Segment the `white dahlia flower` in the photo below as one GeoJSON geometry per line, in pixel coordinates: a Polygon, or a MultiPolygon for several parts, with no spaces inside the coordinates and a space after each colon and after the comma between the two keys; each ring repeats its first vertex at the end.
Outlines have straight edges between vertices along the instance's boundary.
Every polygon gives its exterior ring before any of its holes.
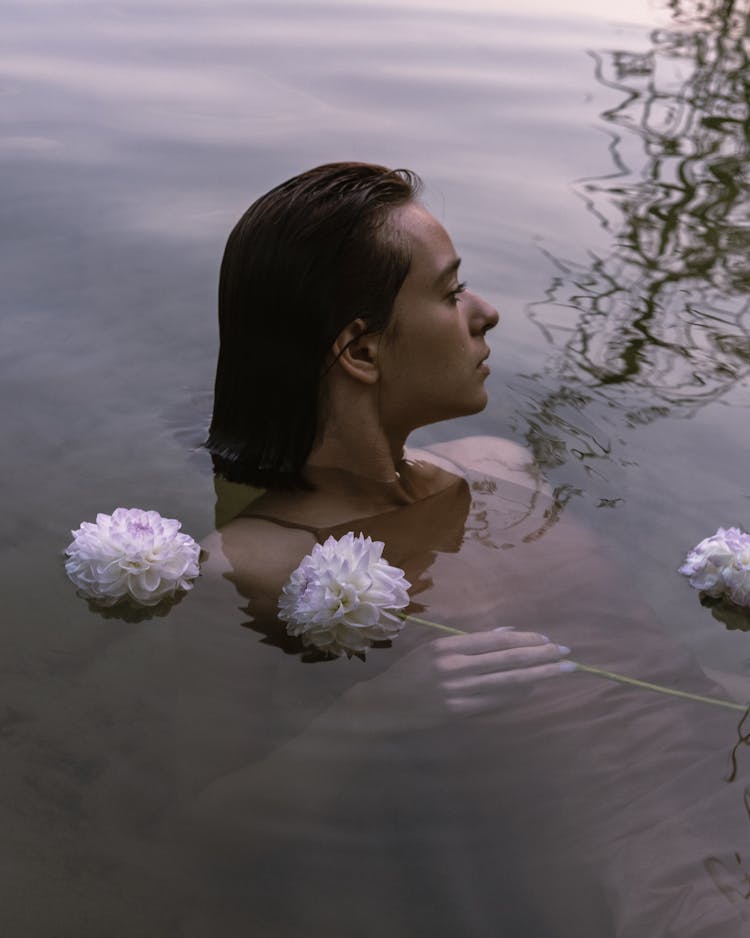
{"type": "Polygon", "coordinates": [[[715,598],[726,597],[737,605],[750,606],[750,536],[737,528],[719,528],[716,534],[703,540],[689,552],[683,565],[679,568],[679,572],[688,577],[691,585],[715,598]]]}
{"type": "Polygon", "coordinates": [[[181,525],[178,520],[162,518],[156,511],[118,508],[110,515],[99,513],[95,523],[83,522],[79,529],[72,531],[73,540],[66,549],[65,571],[82,596],[104,606],[111,606],[128,597],[141,605],[154,606],[166,598],[173,598],[178,590],[190,590],[199,572],[200,547],[192,538],[179,532],[181,525]]]}
{"type": "Polygon", "coordinates": [[[349,532],[338,540],[331,536],[322,544],[316,544],[311,553],[302,560],[285,585],[279,598],[279,618],[287,624],[287,634],[302,637],[303,643],[337,655],[361,652],[373,642],[395,637],[403,627],[403,621],[395,612],[406,607],[409,602],[408,590],[410,586],[401,569],[391,566],[382,558],[383,542],[349,532]]]}

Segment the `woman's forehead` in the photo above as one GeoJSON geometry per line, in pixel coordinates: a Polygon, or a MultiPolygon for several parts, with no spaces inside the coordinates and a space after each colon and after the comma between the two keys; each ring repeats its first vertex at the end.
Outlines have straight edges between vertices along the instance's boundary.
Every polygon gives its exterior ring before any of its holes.
{"type": "Polygon", "coordinates": [[[455,272],[459,260],[449,235],[440,222],[422,206],[415,203],[411,203],[400,210],[396,223],[399,230],[407,238],[411,254],[411,262],[407,280],[433,281],[442,274],[455,272]]]}

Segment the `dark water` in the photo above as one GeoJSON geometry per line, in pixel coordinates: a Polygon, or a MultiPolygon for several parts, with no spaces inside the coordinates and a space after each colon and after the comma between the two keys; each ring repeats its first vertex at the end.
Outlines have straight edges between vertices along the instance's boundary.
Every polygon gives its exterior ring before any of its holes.
{"type": "MultiPolygon", "coordinates": [[[[614,549],[619,578],[607,588],[619,620],[607,618],[605,588],[579,622],[555,620],[560,607],[551,588],[518,614],[603,664],[703,688],[697,662],[745,693],[750,669],[746,632],[724,628],[675,572],[686,549],[724,523],[748,527],[749,214],[747,8],[740,3],[674,3],[602,11],[599,4],[474,4],[459,11],[439,3],[6,3],[0,45],[2,272],[3,608],[4,932],[18,936],[498,934],[579,935],[558,889],[549,894],[561,918],[533,917],[546,899],[538,884],[559,875],[600,934],[668,935],[668,909],[648,905],[648,889],[696,888],[711,911],[693,912],[678,934],[744,934],[710,916],[743,907],[744,856],[750,839],[741,780],[728,787],[722,780],[737,720],[604,689],[561,702],[545,689],[516,725],[534,737],[535,715],[556,710],[571,733],[570,759],[586,769],[542,786],[569,757],[554,734],[533,751],[519,743],[506,717],[468,728],[458,762],[450,760],[451,728],[394,731],[387,717],[398,711],[398,667],[392,707],[362,679],[389,673],[386,658],[319,669],[304,666],[245,627],[238,597],[197,590],[167,616],[134,624],[97,616],[73,595],[59,560],[70,528],[118,505],[155,507],[201,538],[213,525],[214,495],[208,464],[194,449],[206,421],[216,350],[215,283],[226,232],[253,197],[288,175],[325,160],[352,158],[409,166],[425,176],[428,203],[452,233],[471,285],[501,308],[503,326],[492,333],[491,406],[473,419],[421,431],[421,444],[473,433],[508,436],[530,447],[564,510],[614,549]],[[637,833],[674,803],[673,825],[683,827],[690,808],[674,791],[688,764],[706,767],[683,788],[704,809],[686,846],[676,829],[662,830],[663,855],[637,833]],[[643,770],[614,802],[611,828],[570,793],[614,788],[619,766],[640,764],[643,770]],[[581,840],[550,819],[571,797],[581,840]],[[611,884],[656,867],[670,871],[628,892],[611,884]],[[503,741],[505,757],[483,762],[487,736],[503,741]],[[475,781],[483,776],[496,786],[499,810],[475,781]],[[535,805],[549,835],[529,832],[535,805]],[[642,633],[651,660],[630,653],[642,633]],[[641,804],[643,823],[626,821],[632,803],[641,804]],[[378,789],[385,765],[402,766],[378,789]],[[637,785],[664,793],[650,801],[637,785]]],[[[436,589],[462,569],[447,556],[430,573],[436,589]]],[[[497,596],[492,621],[509,611],[497,596]]]]}

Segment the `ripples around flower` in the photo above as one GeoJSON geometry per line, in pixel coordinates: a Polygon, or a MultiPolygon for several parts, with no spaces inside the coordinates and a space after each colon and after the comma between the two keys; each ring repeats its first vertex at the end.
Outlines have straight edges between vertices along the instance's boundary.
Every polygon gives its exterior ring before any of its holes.
{"type": "Polygon", "coordinates": [[[181,524],[178,520],[163,518],[157,511],[117,508],[111,515],[99,513],[95,523],[83,522],[80,527],[72,532],[73,540],[66,549],[65,571],[82,596],[103,607],[110,607],[128,598],[143,606],[155,606],[166,599],[174,599],[178,592],[190,590],[199,572],[200,547],[190,536],[180,533],[181,524]]]}

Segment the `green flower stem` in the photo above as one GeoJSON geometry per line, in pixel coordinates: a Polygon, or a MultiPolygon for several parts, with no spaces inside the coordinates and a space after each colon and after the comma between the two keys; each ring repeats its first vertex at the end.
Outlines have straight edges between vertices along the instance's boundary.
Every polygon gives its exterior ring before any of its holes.
{"type": "Polygon", "coordinates": [[[578,662],[573,662],[578,670],[588,672],[618,682],[672,696],[720,707],[727,708],[743,712],[747,711],[748,706],[731,701],[691,693],[648,682],[578,662]]]}
{"type": "Polygon", "coordinates": [[[410,620],[422,624],[430,626],[434,628],[454,634],[458,634],[462,635],[469,634],[464,630],[459,629],[442,624],[423,619],[413,615],[405,615],[398,613],[399,617],[406,621],[410,620]]]}
{"type": "MultiPolygon", "coordinates": [[[[576,661],[571,661],[578,670],[590,673],[617,682],[667,695],[715,706],[736,710],[744,713],[748,710],[748,706],[728,700],[700,695],[641,680],[576,661]]],[[[466,631],[411,615],[398,614],[405,621],[409,620],[453,634],[467,635],[466,631]]]]}

